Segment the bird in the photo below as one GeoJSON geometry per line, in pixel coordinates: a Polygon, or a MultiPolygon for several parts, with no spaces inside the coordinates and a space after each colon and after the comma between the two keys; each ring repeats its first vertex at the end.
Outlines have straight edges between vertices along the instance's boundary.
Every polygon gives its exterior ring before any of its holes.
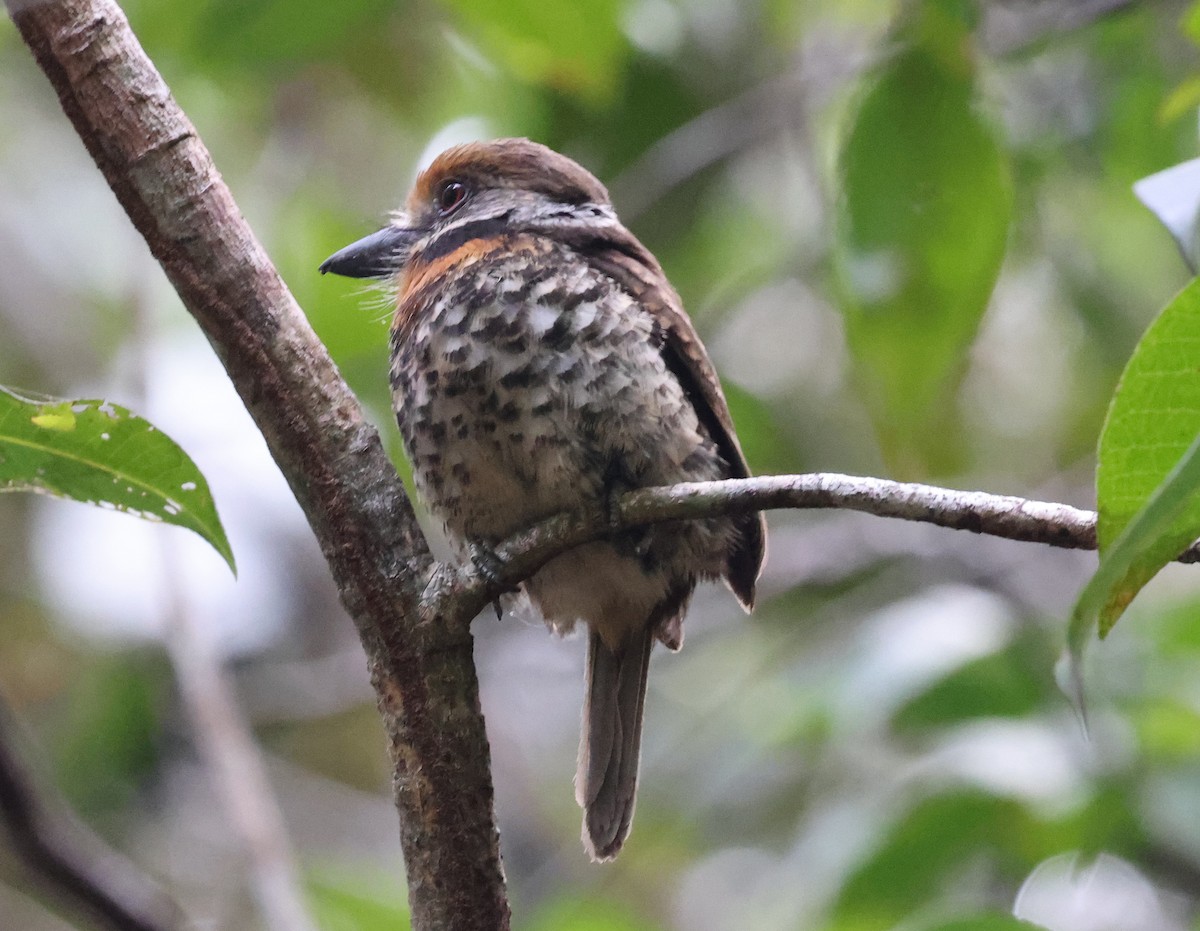
{"type": "MultiPolygon", "coordinates": [[[[405,203],[380,230],[339,250],[320,265],[320,272],[379,281],[396,299],[389,340],[392,402],[418,494],[460,554],[485,570],[498,542],[546,517],[599,502],[610,515],[620,493],[637,488],[750,476],[717,373],[674,288],[651,252],[619,221],[605,186],[577,162],[528,138],[508,138],[459,144],[441,153],[419,174],[405,203]]],[[[581,622],[587,629],[586,682],[575,787],[585,850],[596,862],[614,858],[629,834],[634,813],[649,659],[656,641],[675,652],[683,645],[683,617],[699,580],[723,580],[747,613],[752,609],[766,546],[766,524],[759,512],[620,530],[556,556],[522,584],[521,590],[552,630],[565,634],[581,622]]]]}

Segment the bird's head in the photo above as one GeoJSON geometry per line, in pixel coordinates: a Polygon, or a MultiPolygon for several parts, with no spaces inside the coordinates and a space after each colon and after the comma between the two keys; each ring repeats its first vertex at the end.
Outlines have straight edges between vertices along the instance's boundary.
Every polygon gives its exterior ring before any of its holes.
{"type": "Polygon", "coordinates": [[[443,152],[419,175],[403,207],[384,228],[338,251],[319,266],[321,272],[359,278],[391,278],[416,260],[430,261],[473,239],[526,231],[555,237],[586,228],[598,231],[618,225],[606,189],[594,176],[571,159],[528,139],[502,139],[456,146],[443,152]]]}

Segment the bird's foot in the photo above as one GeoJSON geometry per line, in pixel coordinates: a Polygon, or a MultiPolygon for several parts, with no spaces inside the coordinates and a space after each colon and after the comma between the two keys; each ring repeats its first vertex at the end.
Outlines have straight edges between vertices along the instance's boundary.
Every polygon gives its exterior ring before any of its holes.
{"type": "Polygon", "coordinates": [[[517,592],[516,588],[502,586],[504,563],[490,544],[481,539],[473,539],[467,543],[467,551],[472,564],[491,589],[498,592],[492,602],[498,621],[502,619],[503,611],[499,595],[517,592]]]}
{"type": "Polygon", "coordinates": [[[609,531],[614,535],[622,532],[620,501],[623,494],[631,488],[622,482],[618,483],[606,484],[601,499],[601,504],[609,531]]]}
{"type": "Polygon", "coordinates": [[[639,487],[618,467],[610,467],[605,476],[601,498],[601,504],[612,540],[619,550],[624,551],[640,559],[644,559],[649,551],[651,540],[650,528],[646,526],[629,528],[623,526],[621,518],[621,499],[624,494],[639,487]]]}
{"type": "Polygon", "coordinates": [[[623,467],[621,460],[614,456],[609,461],[604,473],[602,482],[601,505],[610,531],[614,536],[622,532],[620,500],[625,493],[637,487],[630,476],[623,467]]]}

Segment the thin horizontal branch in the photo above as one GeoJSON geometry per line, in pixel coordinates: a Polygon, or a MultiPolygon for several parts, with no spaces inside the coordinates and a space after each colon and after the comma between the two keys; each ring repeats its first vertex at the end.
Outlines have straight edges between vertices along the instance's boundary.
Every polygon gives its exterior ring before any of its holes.
{"type": "MultiPolygon", "coordinates": [[[[707,518],[754,510],[836,508],[925,523],[1008,539],[1073,549],[1096,549],[1096,513],[1064,504],[975,491],[960,491],[927,485],[828,473],[816,473],[681,484],[630,491],[619,498],[615,512],[608,515],[600,505],[554,516],[506,540],[494,552],[502,569],[493,579],[486,579],[472,566],[457,569],[457,584],[447,585],[447,597],[460,599],[459,608],[479,610],[496,594],[521,582],[560,552],[626,528],[681,519],[707,518]]],[[[1181,562],[1200,562],[1200,547],[1194,546],[1180,557],[1181,562]]]]}

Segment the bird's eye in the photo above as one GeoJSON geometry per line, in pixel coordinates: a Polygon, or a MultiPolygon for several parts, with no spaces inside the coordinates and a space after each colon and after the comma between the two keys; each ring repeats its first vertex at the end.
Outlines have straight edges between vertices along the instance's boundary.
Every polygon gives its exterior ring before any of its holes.
{"type": "Polygon", "coordinates": [[[441,215],[447,215],[460,206],[466,198],[467,192],[466,185],[459,181],[451,180],[443,183],[438,189],[436,195],[436,203],[438,211],[441,215]]]}

